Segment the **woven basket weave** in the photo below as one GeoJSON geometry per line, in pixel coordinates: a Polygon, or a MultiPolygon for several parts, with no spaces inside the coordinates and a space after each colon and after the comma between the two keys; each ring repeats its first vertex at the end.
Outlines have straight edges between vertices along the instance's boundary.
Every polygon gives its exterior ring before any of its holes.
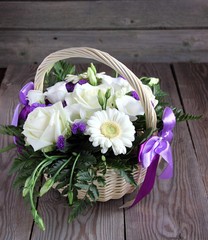
{"type": "MultiPolygon", "coordinates": [[[[107,53],[96,49],[90,48],[83,47],[79,48],[70,48],[61,50],[53,53],[46,57],[40,65],[37,70],[34,82],[35,89],[43,91],[44,78],[46,73],[50,71],[54,64],[58,61],[70,58],[86,58],[95,60],[104,64],[108,66],[114,70],[128,81],[131,86],[133,87],[140,97],[140,101],[143,106],[146,117],[146,126],[155,129],[156,125],[157,119],[155,111],[147,94],[145,89],[144,89],[141,81],[137,78],[135,74],[131,71],[123,64],[116,59],[111,56],[107,53]]],[[[98,185],[99,197],[98,201],[104,202],[113,199],[118,199],[124,196],[125,194],[130,193],[136,189],[133,186],[126,182],[124,178],[119,175],[116,171],[112,169],[108,169],[104,177],[105,177],[106,184],[104,187],[98,185]]],[[[139,165],[138,168],[133,172],[133,176],[138,185],[142,183],[146,174],[146,170],[139,165]]],[[[83,198],[85,193],[85,192],[81,190],[77,193],[79,198],[83,198]]],[[[64,190],[58,190],[61,192],[64,190]]]]}

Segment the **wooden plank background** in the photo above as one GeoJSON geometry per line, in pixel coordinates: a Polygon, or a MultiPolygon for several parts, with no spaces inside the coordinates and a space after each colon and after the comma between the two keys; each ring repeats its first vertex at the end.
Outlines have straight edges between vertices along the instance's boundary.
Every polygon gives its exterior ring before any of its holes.
{"type": "MultiPolygon", "coordinates": [[[[124,202],[130,199],[135,195],[127,196],[123,199],[96,204],[94,208],[89,209],[83,216],[79,216],[70,226],[66,221],[70,211],[64,199],[55,191],[51,191],[38,201],[38,208],[46,224],[46,231],[42,232],[33,224],[29,206],[24,203],[20,192],[12,188],[13,176],[8,176],[8,171],[11,164],[11,160],[15,155],[15,150],[0,156],[0,239],[9,240],[54,240],[83,239],[98,240],[142,240],[157,239],[162,240],[175,239],[206,240],[208,235],[208,204],[207,199],[208,195],[207,162],[208,137],[207,120],[207,105],[208,93],[207,88],[208,64],[141,64],[136,63],[127,65],[138,76],[154,76],[160,78],[163,89],[169,93],[169,101],[175,106],[184,108],[189,113],[203,114],[203,118],[198,121],[179,123],[175,130],[174,140],[172,145],[174,158],[174,177],[169,180],[162,180],[156,179],[156,183],[152,192],[134,208],[123,211],[117,208],[124,202]]],[[[7,67],[6,73],[1,73],[3,78],[0,89],[0,124],[10,123],[17,100],[18,90],[27,82],[33,80],[35,74],[36,66],[24,65],[20,66],[16,65],[7,67]]],[[[1,136],[0,147],[6,146],[13,139],[1,136]]]]}
{"type": "Polygon", "coordinates": [[[53,51],[64,48],[78,46],[85,46],[98,48],[106,51],[123,61],[158,62],[206,62],[208,59],[208,0],[172,0],[168,2],[165,0],[144,0],[130,1],[122,0],[120,1],[54,1],[50,2],[46,1],[6,1],[0,2],[0,66],[6,66],[14,63],[38,63],[46,56],[53,51]]]}

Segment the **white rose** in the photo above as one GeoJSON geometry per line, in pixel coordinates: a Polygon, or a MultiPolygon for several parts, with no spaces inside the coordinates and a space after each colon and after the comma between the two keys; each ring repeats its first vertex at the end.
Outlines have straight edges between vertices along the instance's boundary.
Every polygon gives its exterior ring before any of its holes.
{"type": "Polygon", "coordinates": [[[55,84],[55,85],[48,88],[47,87],[47,91],[44,93],[47,98],[51,103],[55,103],[61,101],[63,101],[65,98],[66,93],[67,95],[66,82],[64,81],[62,81],[55,84]]]}
{"type": "Polygon", "coordinates": [[[23,126],[24,132],[23,130],[23,134],[26,138],[26,143],[30,145],[34,148],[34,152],[35,151],[42,149],[43,150],[44,148],[53,146],[57,141],[58,137],[61,135],[65,136],[70,133],[69,123],[68,122],[61,102],[59,102],[49,107],[39,107],[33,110],[28,116],[23,126]]]}
{"type": "Polygon", "coordinates": [[[43,93],[39,90],[30,90],[27,95],[27,99],[29,100],[29,105],[32,105],[34,103],[45,103],[45,97],[43,93]]]}
{"type": "MultiPolygon", "coordinates": [[[[79,104],[81,112],[80,113],[82,116],[82,118],[89,118],[93,112],[94,113],[96,111],[101,110],[101,107],[98,101],[98,91],[100,88],[100,86],[93,86],[87,83],[82,85],[78,84],[76,85],[73,92],[67,94],[65,100],[68,106],[70,107],[71,104],[79,104]]],[[[74,114],[72,113],[71,113],[72,115],[74,114]]]]}
{"type": "Polygon", "coordinates": [[[143,115],[144,114],[144,110],[141,104],[141,101],[139,101],[130,96],[126,95],[116,99],[116,103],[117,107],[120,112],[124,112],[125,114],[129,115],[131,121],[134,121],[138,118],[135,116],[139,115],[143,115]]]}

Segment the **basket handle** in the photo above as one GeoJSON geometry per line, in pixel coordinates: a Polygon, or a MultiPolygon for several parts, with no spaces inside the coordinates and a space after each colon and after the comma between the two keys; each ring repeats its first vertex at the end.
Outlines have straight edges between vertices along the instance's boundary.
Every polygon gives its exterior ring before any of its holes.
{"type": "Polygon", "coordinates": [[[36,73],[34,83],[35,89],[43,91],[43,86],[45,74],[50,70],[57,61],[62,60],[69,58],[87,58],[91,59],[96,60],[108,66],[114,70],[127,80],[130,84],[135,90],[138,94],[140,98],[142,106],[144,107],[144,111],[146,116],[146,125],[148,128],[151,127],[154,129],[156,128],[157,119],[155,111],[152,105],[150,100],[147,95],[142,83],[134,73],[130,70],[123,64],[113,57],[107,53],[96,49],[84,47],[79,47],[75,48],[69,48],[57,51],[47,56],[42,62],[39,66],[36,73]]]}

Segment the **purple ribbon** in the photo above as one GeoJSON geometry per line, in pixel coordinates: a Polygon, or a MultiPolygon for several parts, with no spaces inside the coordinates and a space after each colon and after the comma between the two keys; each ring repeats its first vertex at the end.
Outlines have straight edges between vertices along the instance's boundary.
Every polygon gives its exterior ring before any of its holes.
{"type": "Polygon", "coordinates": [[[19,112],[21,105],[22,104],[26,106],[28,104],[27,95],[29,91],[34,89],[34,83],[32,82],[27,83],[24,87],[20,90],[19,95],[19,101],[20,101],[16,107],[14,113],[12,120],[12,123],[10,123],[14,126],[17,126],[18,125],[19,113],[19,112]]]}
{"type": "Polygon", "coordinates": [[[174,114],[170,107],[166,107],[163,113],[162,122],[163,120],[163,129],[159,132],[158,136],[154,136],[149,139],[141,145],[139,154],[138,159],[139,163],[141,163],[143,167],[147,169],[146,175],[143,183],[136,197],[130,207],[134,206],[148,194],[149,194],[153,187],[155,180],[156,175],[156,171],[158,164],[160,156],[167,162],[167,166],[164,170],[160,176],[160,178],[164,179],[168,179],[172,177],[173,173],[173,164],[171,148],[170,143],[172,141],[173,135],[172,131],[176,123],[176,119],[174,114]]]}

